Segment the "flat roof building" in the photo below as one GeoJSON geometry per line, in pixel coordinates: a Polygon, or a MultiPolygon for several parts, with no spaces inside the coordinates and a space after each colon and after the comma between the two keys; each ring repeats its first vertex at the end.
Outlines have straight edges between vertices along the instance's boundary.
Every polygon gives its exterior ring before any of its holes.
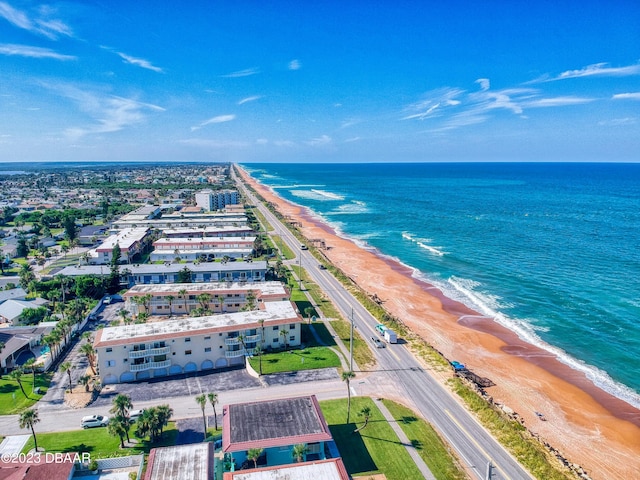
{"type": "Polygon", "coordinates": [[[230,472],[225,472],[223,480],[348,480],[351,478],[348,473],[341,458],[333,458],[324,460],[259,468],[250,470],[242,470],[230,472]]]}
{"type": "Polygon", "coordinates": [[[144,480],[214,480],[214,467],[213,444],[209,443],[202,443],[151,449],[149,455],[144,480]]]}

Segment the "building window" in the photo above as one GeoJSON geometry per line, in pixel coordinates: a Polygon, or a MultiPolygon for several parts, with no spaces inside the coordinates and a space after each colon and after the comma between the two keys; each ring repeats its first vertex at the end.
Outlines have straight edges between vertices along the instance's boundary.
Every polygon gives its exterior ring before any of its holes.
{"type": "Polygon", "coordinates": [[[291,342],[295,341],[295,336],[290,336],[289,339],[290,343],[291,342]]]}
{"type": "Polygon", "coordinates": [[[273,338],[272,344],[273,343],[279,343],[279,342],[278,338],[273,338]]]}
{"type": "Polygon", "coordinates": [[[107,347],[109,348],[106,348],[106,352],[108,353],[112,352],[112,348],[111,347],[107,347]]]}
{"type": "Polygon", "coordinates": [[[192,351],[190,350],[186,350],[185,353],[185,355],[191,355],[192,353],[192,351]]]}
{"type": "Polygon", "coordinates": [[[296,328],[296,324],[290,324],[289,328],[290,330],[294,330],[296,328]]]}
{"type": "Polygon", "coordinates": [[[273,331],[278,331],[279,329],[279,327],[278,326],[274,326],[273,329],[273,331]]]}
{"type": "Polygon", "coordinates": [[[190,342],[191,341],[190,337],[186,337],[185,340],[185,342],[190,342]]]}
{"type": "Polygon", "coordinates": [[[107,367],[111,367],[116,365],[116,361],[114,360],[109,360],[106,363],[106,365],[107,367]]]}
{"type": "Polygon", "coordinates": [[[211,336],[206,336],[205,335],[204,340],[210,340],[211,338],[211,336]]]}
{"type": "Polygon", "coordinates": [[[204,353],[211,352],[211,347],[205,347],[204,351],[206,352],[204,353]]]}

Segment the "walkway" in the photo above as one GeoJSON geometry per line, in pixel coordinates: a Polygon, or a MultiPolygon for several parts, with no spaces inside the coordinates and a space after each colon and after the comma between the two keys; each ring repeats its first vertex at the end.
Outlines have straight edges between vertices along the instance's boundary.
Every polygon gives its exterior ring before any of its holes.
{"type": "Polygon", "coordinates": [[[405,447],[418,468],[426,480],[436,480],[426,464],[401,428],[388,410],[381,401],[377,399],[373,399],[375,403],[398,437],[400,441],[405,447]]]}
{"type": "Polygon", "coordinates": [[[26,434],[24,435],[17,435],[7,436],[0,444],[0,456],[8,454],[20,453],[31,436],[32,435],[26,434]]]}

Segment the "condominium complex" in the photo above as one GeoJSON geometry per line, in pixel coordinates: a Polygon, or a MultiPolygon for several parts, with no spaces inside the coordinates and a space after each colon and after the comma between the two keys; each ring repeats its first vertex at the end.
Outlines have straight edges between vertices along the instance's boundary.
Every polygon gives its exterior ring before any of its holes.
{"type": "Polygon", "coordinates": [[[196,205],[202,208],[206,211],[213,211],[221,209],[227,205],[239,203],[239,195],[237,191],[233,190],[222,190],[218,191],[204,190],[195,194],[196,205]]]}
{"type": "Polygon", "coordinates": [[[257,344],[263,349],[295,347],[301,345],[301,319],[290,301],[273,301],[259,304],[258,310],[201,317],[184,317],[173,320],[104,328],[97,333],[94,344],[97,355],[98,372],[103,385],[162,377],[169,375],[209,370],[243,364],[245,356],[254,354],[257,344]]]}
{"type": "Polygon", "coordinates": [[[212,261],[215,259],[221,259],[225,257],[232,258],[242,258],[249,257],[253,250],[253,245],[256,237],[252,236],[242,237],[235,236],[233,237],[209,237],[203,238],[181,237],[161,238],[153,243],[154,249],[150,257],[151,261],[172,261],[177,257],[182,260],[193,261],[197,260],[206,261],[212,261]]]}
{"type": "Polygon", "coordinates": [[[126,303],[125,308],[134,315],[144,311],[152,315],[187,315],[197,308],[202,307],[217,313],[230,313],[239,311],[246,308],[247,304],[251,302],[256,306],[261,303],[273,301],[285,301],[289,299],[289,293],[286,288],[281,282],[271,281],[267,282],[223,282],[209,283],[137,285],[128,290],[123,296],[126,303]]]}

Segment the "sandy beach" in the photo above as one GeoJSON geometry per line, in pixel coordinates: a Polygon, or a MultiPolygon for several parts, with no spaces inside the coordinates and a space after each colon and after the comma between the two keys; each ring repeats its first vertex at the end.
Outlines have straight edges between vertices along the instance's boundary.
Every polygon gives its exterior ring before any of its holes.
{"type": "Polygon", "coordinates": [[[331,262],[351,277],[370,295],[375,294],[384,301],[384,307],[393,315],[399,318],[416,334],[420,336],[450,359],[462,362],[479,375],[491,379],[496,385],[486,390],[496,401],[506,405],[523,417],[527,427],[559,451],[571,462],[581,465],[593,479],[625,479],[640,478],[640,411],[623,401],[599,389],[581,373],[558,361],[554,355],[521,340],[513,332],[459,303],[444,297],[438,289],[412,277],[411,269],[359,247],[349,240],[339,237],[331,228],[312,217],[305,210],[282,199],[241,170],[242,175],[266,200],[275,204],[280,212],[302,222],[301,232],[308,238],[323,238],[330,249],[323,252],[331,262]],[[541,421],[534,412],[542,412],[548,421],[541,421]]]}

